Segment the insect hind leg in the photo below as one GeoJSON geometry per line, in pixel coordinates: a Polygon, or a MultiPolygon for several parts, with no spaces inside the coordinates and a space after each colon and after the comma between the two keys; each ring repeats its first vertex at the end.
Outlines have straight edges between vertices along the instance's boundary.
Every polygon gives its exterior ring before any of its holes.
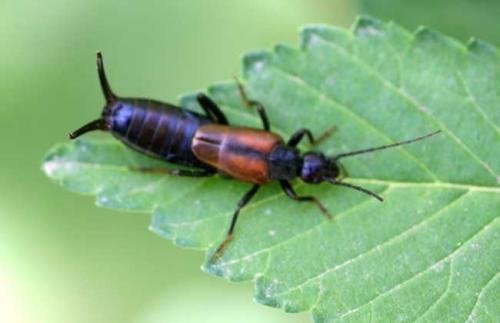
{"type": "Polygon", "coordinates": [[[232,239],[233,232],[239,215],[240,211],[254,196],[257,192],[260,186],[256,184],[252,186],[252,188],[242,197],[238,203],[237,207],[233,214],[230,226],[228,231],[227,231],[225,239],[223,241],[218,247],[215,252],[212,256],[212,261],[219,257],[226,246],[232,239]]]}
{"type": "Polygon", "coordinates": [[[175,176],[194,177],[206,177],[213,176],[216,172],[212,170],[204,169],[170,169],[159,167],[129,167],[130,170],[139,172],[150,173],[163,174],[167,174],[175,176]]]}

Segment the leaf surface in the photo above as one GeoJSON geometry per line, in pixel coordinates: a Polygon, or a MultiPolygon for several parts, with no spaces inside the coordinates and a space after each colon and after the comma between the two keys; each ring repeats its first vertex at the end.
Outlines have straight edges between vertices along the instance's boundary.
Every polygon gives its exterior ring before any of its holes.
{"type": "MultiPolygon", "coordinates": [[[[107,207],[153,213],[151,230],[181,246],[208,250],[204,270],[234,281],[256,280],[256,301],[292,312],[310,310],[316,322],[347,321],[492,321],[500,316],[500,176],[500,60],[498,50],[489,44],[473,39],[467,46],[423,27],[412,34],[393,23],[385,23],[361,17],[350,30],[322,25],[307,26],[300,33],[300,48],[279,44],[271,51],[252,52],[244,57],[243,80],[251,98],[257,99],[265,105],[274,131],[287,138],[297,129],[307,126],[316,134],[335,124],[338,131],[318,148],[329,154],[380,145],[411,138],[439,129],[441,134],[425,141],[385,151],[344,159],[342,164],[349,173],[348,181],[378,192],[385,198],[384,204],[357,192],[325,184],[308,186],[298,181],[293,183],[298,193],[316,196],[325,204],[335,218],[328,222],[316,207],[288,200],[275,183],[264,187],[242,212],[233,240],[217,263],[210,263],[209,256],[224,236],[237,201],[250,188],[247,184],[221,178],[179,178],[131,171],[130,166],[164,165],[134,152],[113,140],[82,140],[55,146],[46,156],[43,167],[49,176],[72,191],[97,195],[97,204],[107,207]]],[[[224,110],[233,124],[262,127],[256,113],[243,107],[233,81],[210,86],[208,93],[224,110]]],[[[181,99],[183,107],[198,109],[192,94],[181,99]]],[[[313,149],[304,143],[300,149],[313,149]]]]}

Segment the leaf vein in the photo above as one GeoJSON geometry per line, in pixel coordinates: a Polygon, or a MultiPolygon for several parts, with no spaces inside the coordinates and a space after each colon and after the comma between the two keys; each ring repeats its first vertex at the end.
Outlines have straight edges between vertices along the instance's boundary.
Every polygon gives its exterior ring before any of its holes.
{"type": "Polygon", "coordinates": [[[439,304],[442,299],[446,296],[449,290],[451,283],[452,275],[453,259],[451,259],[450,264],[448,267],[447,276],[447,283],[444,290],[442,292],[435,301],[430,304],[424,311],[424,312],[419,315],[414,321],[415,322],[422,318],[423,317],[439,304]]]}
{"type": "Polygon", "coordinates": [[[390,80],[387,80],[376,71],[356,57],[352,58],[344,49],[337,46],[333,46],[330,42],[319,36],[327,45],[348,59],[354,61],[367,72],[368,75],[372,75],[379,79],[385,87],[408,101],[416,110],[424,114],[429,119],[439,126],[441,130],[445,133],[463,150],[477,162],[479,162],[487,172],[491,174],[496,180],[498,175],[493,170],[490,165],[485,162],[457,137],[453,132],[448,129],[448,127],[433,115],[428,112],[424,113],[424,109],[420,105],[414,98],[409,95],[401,88],[396,87],[390,80]]]}
{"type": "Polygon", "coordinates": [[[493,283],[500,273],[497,272],[497,273],[490,278],[481,289],[476,298],[475,302],[467,319],[466,322],[471,322],[473,317],[473,315],[476,309],[478,304],[480,303],[480,299],[491,283],[493,283]]]}
{"type": "Polygon", "coordinates": [[[464,77],[462,72],[459,70],[457,70],[457,77],[460,79],[465,90],[470,99],[470,103],[481,116],[485,122],[495,130],[498,135],[500,135],[500,128],[491,121],[491,117],[490,119],[485,112],[480,106],[477,101],[475,96],[472,93],[469,86],[464,77]]]}
{"type": "MultiPolygon", "coordinates": [[[[279,247],[287,244],[292,241],[296,239],[301,238],[305,235],[309,234],[313,231],[318,229],[319,227],[330,223],[330,221],[326,222],[322,221],[317,224],[304,231],[292,236],[273,245],[271,245],[265,248],[252,253],[240,258],[230,260],[230,261],[220,264],[223,265],[231,265],[239,262],[248,258],[252,258],[261,253],[266,252],[270,252],[279,247]]],[[[338,214],[334,215],[333,220],[337,220],[343,217],[347,214],[358,209],[359,208],[372,201],[371,197],[367,197],[366,199],[350,208],[338,214]]],[[[382,192],[386,192],[389,188],[385,188],[382,192]]]]}
{"type": "Polygon", "coordinates": [[[450,254],[434,263],[423,270],[415,274],[411,277],[396,285],[390,289],[378,295],[367,302],[356,307],[340,315],[339,319],[358,311],[361,308],[368,304],[372,303],[377,299],[396,290],[400,288],[411,281],[421,276],[426,272],[436,266],[450,259],[463,248],[464,244],[465,245],[488,229],[499,217],[494,217],[494,218],[477,231],[470,237],[464,241],[464,243],[459,246],[450,253],[450,254]]]}
{"type": "MultiPolygon", "coordinates": [[[[380,137],[386,141],[391,143],[395,141],[384,133],[382,130],[377,127],[367,119],[355,112],[343,103],[330,96],[324,94],[319,91],[304,79],[297,77],[282,69],[277,66],[273,66],[274,69],[279,72],[285,77],[299,85],[306,88],[321,100],[324,100],[331,103],[335,107],[343,111],[352,118],[355,119],[364,124],[380,137]]],[[[436,182],[438,179],[437,175],[433,172],[415,156],[408,150],[406,146],[399,146],[398,149],[416,164],[436,182]]]]}
{"type": "Polygon", "coordinates": [[[378,250],[380,250],[384,247],[396,241],[405,237],[410,232],[415,231],[422,226],[426,224],[433,219],[451,207],[469,193],[466,191],[459,195],[454,199],[442,208],[441,208],[420,222],[416,224],[396,235],[379,244],[368,250],[359,254],[354,257],[347,260],[342,263],[330,268],[323,272],[319,274],[313,276],[305,280],[301,283],[291,288],[276,295],[276,296],[280,296],[288,293],[301,286],[306,284],[327,274],[335,272],[340,269],[378,250]]]}

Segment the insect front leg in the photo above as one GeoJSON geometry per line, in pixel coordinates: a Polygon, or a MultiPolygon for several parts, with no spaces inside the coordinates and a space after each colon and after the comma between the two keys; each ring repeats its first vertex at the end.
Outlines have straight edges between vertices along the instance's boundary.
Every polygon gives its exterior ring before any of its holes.
{"type": "Polygon", "coordinates": [[[212,256],[212,261],[219,257],[222,253],[223,250],[227,244],[231,241],[233,233],[240,211],[253,197],[257,192],[260,186],[255,184],[239,201],[236,209],[233,214],[230,226],[225,238],[223,242],[221,243],[212,256]]]}
{"type": "Polygon", "coordinates": [[[328,219],[331,219],[332,217],[327,208],[323,206],[323,205],[316,197],[312,196],[298,196],[293,189],[289,182],[285,180],[281,180],[280,183],[283,190],[287,195],[287,196],[296,201],[301,202],[308,202],[316,204],[316,205],[323,213],[328,219]]]}
{"type": "Polygon", "coordinates": [[[316,145],[323,141],[327,138],[336,130],[336,126],[332,126],[320,134],[317,139],[315,139],[310,130],[305,128],[302,128],[296,131],[290,138],[287,144],[289,146],[295,147],[304,137],[305,134],[312,145],[316,145]]]}

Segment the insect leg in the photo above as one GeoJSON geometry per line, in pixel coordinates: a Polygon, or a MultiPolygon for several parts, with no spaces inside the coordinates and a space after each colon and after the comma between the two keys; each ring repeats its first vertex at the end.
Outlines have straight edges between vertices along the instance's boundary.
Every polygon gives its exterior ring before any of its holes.
{"type": "Polygon", "coordinates": [[[189,169],[169,169],[158,167],[131,167],[130,169],[133,171],[143,172],[148,173],[152,173],[167,174],[175,176],[198,177],[204,177],[213,176],[216,172],[211,170],[189,169]]]}
{"type": "Polygon", "coordinates": [[[269,131],[270,129],[270,124],[266,113],[264,107],[260,102],[253,100],[249,100],[246,94],[242,84],[239,82],[237,78],[235,78],[236,83],[239,93],[244,104],[248,107],[255,107],[257,110],[262,121],[264,130],[269,131]]]}
{"type": "Polygon", "coordinates": [[[289,182],[285,180],[280,180],[280,183],[283,190],[287,195],[287,196],[296,201],[301,202],[310,202],[315,203],[318,207],[328,219],[332,218],[328,210],[322,204],[318,199],[313,196],[298,196],[293,189],[289,182]]]}
{"type": "Polygon", "coordinates": [[[213,255],[212,260],[220,256],[223,250],[227,244],[231,241],[233,232],[239,215],[240,210],[249,202],[259,189],[260,185],[254,185],[240,200],[234,213],[233,214],[230,226],[225,238],[223,242],[219,246],[213,255]]]}
{"type": "Polygon", "coordinates": [[[203,93],[199,93],[196,98],[198,102],[205,112],[209,118],[216,122],[220,124],[228,125],[229,123],[225,115],[220,109],[214,101],[204,94],[203,93]]]}
{"type": "Polygon", "coordinates": [[[302,128],[298,130],[292,135],[287,144],[289,146],[295,147],[303,138],[305,134],[312,145],[316,145],[323,141],[324,140],[329,136],[336,130],[336,126],[332,126],[324,131],[325,132],[321,133],[317,139],[315,139],[310,130],[305,128],[302,128]]]}

